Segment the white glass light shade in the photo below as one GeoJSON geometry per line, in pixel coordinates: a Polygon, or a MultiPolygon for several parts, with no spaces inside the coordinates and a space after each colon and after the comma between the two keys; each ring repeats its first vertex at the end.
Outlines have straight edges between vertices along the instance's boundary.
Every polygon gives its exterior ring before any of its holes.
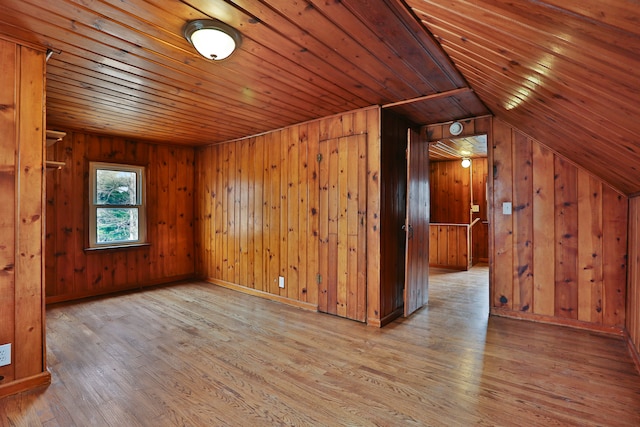
{"type": "Polygon", "coordinates": [[[222,60],[230,56],[240,44],[241,40],[240,34],[233,28],[221,22],[213,20],[199,20],[188,23],[184,31],[185,38],[190,42],[203,57],[213,60],[222,60]]]}
{"type": "Polygon", "coordinates": [[[471,164],[471,160],[468,158],[463,158],[461,164],[463,168],[469,168],[471,164]]]}

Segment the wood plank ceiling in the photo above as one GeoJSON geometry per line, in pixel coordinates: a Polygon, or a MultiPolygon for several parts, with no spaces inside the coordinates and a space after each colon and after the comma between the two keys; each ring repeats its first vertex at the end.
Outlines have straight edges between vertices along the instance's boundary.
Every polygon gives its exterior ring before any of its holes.
{"type": "Polygon", "coordinates": [[[47,126],[193,145],[224,141],[370,105],[387,105],[422,125],[493,113],[628,194],[640,193],[640,25],[640,8],[635,0],[525,0],[518,2],[495,0],[234,0],[0,0],[0,34],[60,51],[51,57],[47,69],[47,126]],[[214,64],[198,56],[181,34],[188,20],[216,17],[241,31],[244,39],[240,51],[224,62],[214,64]]]}
{"type": "Polygon", "coordinates": [[[531,0],[527,1],[469,0],[405,0],[414,13],[438,40],[475,92],[495,115],[538,140],[628,194],[640,193],[640,45],[640,6],[635,0],[531,0]]]}
{"type": "Polygon", "coordinates": [[[489,113],[435,41],[407,9],[391,0],[337,2],[274,0],[239,0],[232,2],[217,0],[55,0],[1,0],[0,5],[0,33],[48,47],[61,53],[52,55],[47,68],[47,127],[60,127],[194,145],[224,141],[370,105],[381,105],[436,95],[426,101],[398,105],[397,109],[420,121],[434,122],[489,113]],[[238,29],[244,35],[240,51],[225,61],[214,63],[199,56],[181,34],[188,20],[217,18],[238,29]]]}

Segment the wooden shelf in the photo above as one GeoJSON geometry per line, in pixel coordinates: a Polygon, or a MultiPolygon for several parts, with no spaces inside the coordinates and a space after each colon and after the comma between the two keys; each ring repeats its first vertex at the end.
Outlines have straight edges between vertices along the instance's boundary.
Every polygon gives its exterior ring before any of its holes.
{"type": "Polygon", "coordinates": [[[57,170],[61,169],[66,165],[65,162],[51,161],[46,161],[45,163],[47,171],[48,170],[57,170]]]}

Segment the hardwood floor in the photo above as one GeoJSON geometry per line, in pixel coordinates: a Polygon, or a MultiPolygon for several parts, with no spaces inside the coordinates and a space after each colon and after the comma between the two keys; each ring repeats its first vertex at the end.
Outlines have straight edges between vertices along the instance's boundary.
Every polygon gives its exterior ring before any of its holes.
{"type": "Polygon", "coordinates": [[[477,267],[466,273],[432,269],[429,307],[380,329],[324,314],[310,312],[203,283],[189,283],[81,302],[51,306],[47,312],[48,361],[54,382],[46,389],[0,399],[0,426],[147,426],[378,425],[382,426],[551,425],[640,425],[640,381],[623,339],[579,330],[488,316],[487,268],[477,267]]]}

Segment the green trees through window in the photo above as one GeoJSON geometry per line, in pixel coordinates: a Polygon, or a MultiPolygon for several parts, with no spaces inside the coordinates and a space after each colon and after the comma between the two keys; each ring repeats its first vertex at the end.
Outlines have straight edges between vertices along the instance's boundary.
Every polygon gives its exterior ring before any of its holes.
{"type": "Polygon", "coordinates": [[[144,241],[144,229],[140,226],[144,224],[143,184],[143,167],[102,163],[91,163],[91,169],[92,177],[90,202],[91,208],[91,231],[90,246],[109,246],[109,244],[123,244],[136,243],[144,241]]]}
{"type": "MultiPolygon", "coordinates": [[[[134,241],[138,239],[138,208],[130,208],[97,207],[97,243],[111,242],[134,241]]],[[[136,180],[137,174],[133,172],[97,169],[96,173],[97,205],[107,206],[112,205],[137,205],[137,189],[136,180]]]]}

